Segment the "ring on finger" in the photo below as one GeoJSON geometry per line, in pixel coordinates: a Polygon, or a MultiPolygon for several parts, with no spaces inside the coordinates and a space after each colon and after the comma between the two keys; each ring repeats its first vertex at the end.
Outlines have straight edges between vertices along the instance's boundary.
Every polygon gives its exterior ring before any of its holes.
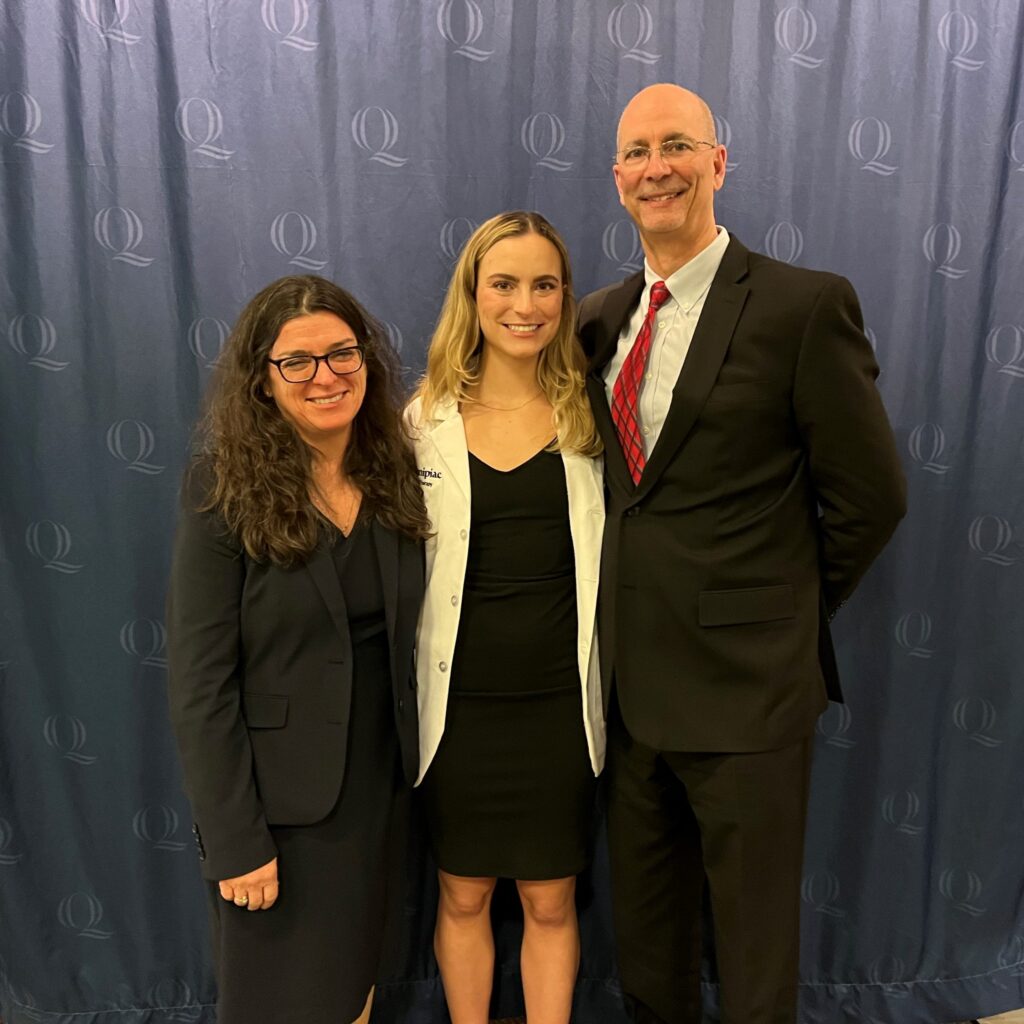
{"type": "Polygon", "coordinates": [[[249,902],[249,896],[246,894],[242,894],[244,895],[234,897],[233,901],[236,905],[241,906],[246,906],[249,902]]]}

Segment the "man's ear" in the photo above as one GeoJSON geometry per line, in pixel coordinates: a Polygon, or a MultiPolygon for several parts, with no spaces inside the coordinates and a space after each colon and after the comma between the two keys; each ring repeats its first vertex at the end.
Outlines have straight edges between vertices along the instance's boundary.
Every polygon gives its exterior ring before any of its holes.
{"type": "Polygon", "coordinates": [[[623,198],[623,193],[620,180],[620,171],[617,165],[613,165],[613,173],[615,184],[619,199],[621,205],[625,205],[623,198]]]}

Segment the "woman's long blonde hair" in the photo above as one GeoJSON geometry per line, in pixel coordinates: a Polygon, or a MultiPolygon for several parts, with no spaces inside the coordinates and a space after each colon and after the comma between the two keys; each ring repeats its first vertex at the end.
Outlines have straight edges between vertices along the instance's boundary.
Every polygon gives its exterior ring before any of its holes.
{"type": "Polygon", "coordinates": [[[569,259],[565,244],[551,224],[537,212],[512,211],[490,218],[471,235],[460,253],[427,354],[427,367],[418,389],[423,416],[428,418],[437,404],[445,401],[472,402],[469,391],[479,380],[479,358],[482,340],[475,298],[481,259],[496,243],[507,238],[535,233],[551,242],[559,253],[564,291],[561,319],[555,336],[539,355],[537,381],[552,407],[557,439],[554,447],[564,452],[593,456],[602,450],[585,390],[586,359],[575,332],[576,310],[569,259]]]}

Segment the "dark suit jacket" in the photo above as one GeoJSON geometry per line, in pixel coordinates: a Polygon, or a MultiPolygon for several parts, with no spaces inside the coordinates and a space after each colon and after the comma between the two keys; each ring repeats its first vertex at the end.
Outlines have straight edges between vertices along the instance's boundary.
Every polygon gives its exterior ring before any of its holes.
{"type": "MultiPolygon", "coordinates": [[[[268,825],[305,825],[326,817],[338,799],[344,775],[352,688],[352,648],[344,598],[330,549],[324,544],[304,564],[288,570],[249,559],[215,514],[195,512],[203,493],[202,472],[192,472],[186,484],[174,552],[168,607],[170,708],[196,825],[205,878],[220,880],[250,871],[277,855],[268,825]]],[[[371,528],[383,578],[396,724],[406,778],[414,781],[418,767],[418,738],[413,651],[414,636],[423,590],[423,557],[421,545],[373,521],[371,528]]]]}
{"type": "Polygon", "coordinates": [[[587,388],[606,450],[607,519],[603,552],[599,620],[605,694],[615,682],[622,714],[632,736],[659,750],[724,751],[769,750],[807,735],[829,696],[841,699],[827,623],[887,541],[905,510],[905,483],[890,427],[874,383],[878,371],[850,282],[838,276],[793,267],[749,251],[733,237],[714,279],[674,392],[669,414],[638,486],[633,487],[611,419],[602,374],[644,286],[642,273],[584,298],[579,313],[579,334],[592,363],[587,388]]]}

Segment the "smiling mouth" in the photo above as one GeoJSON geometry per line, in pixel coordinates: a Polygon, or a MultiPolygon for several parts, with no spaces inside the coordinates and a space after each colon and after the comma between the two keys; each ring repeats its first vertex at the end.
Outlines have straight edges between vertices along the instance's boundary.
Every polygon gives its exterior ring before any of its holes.
{"type": "Polygon", "coordinates": [[[533,333],[541,328],[542,324],[528,324],[506,323],[502,325],[514,333],[526,334],[533,333]]]}
{"type": "Polygon", "coordinates": [[[669,201],[679,197],[683,194],[683,190],[671,192],[664,192],[646,195],[640,197],[640,201],[657,204],[669,201]]]}
{"type": "Polygon", "coordinates": [[[343,391],[334,395],[308,399],[306,400],[318,406],[326,406],[335,404],[343,398],[348,392],[343,391]]]}

